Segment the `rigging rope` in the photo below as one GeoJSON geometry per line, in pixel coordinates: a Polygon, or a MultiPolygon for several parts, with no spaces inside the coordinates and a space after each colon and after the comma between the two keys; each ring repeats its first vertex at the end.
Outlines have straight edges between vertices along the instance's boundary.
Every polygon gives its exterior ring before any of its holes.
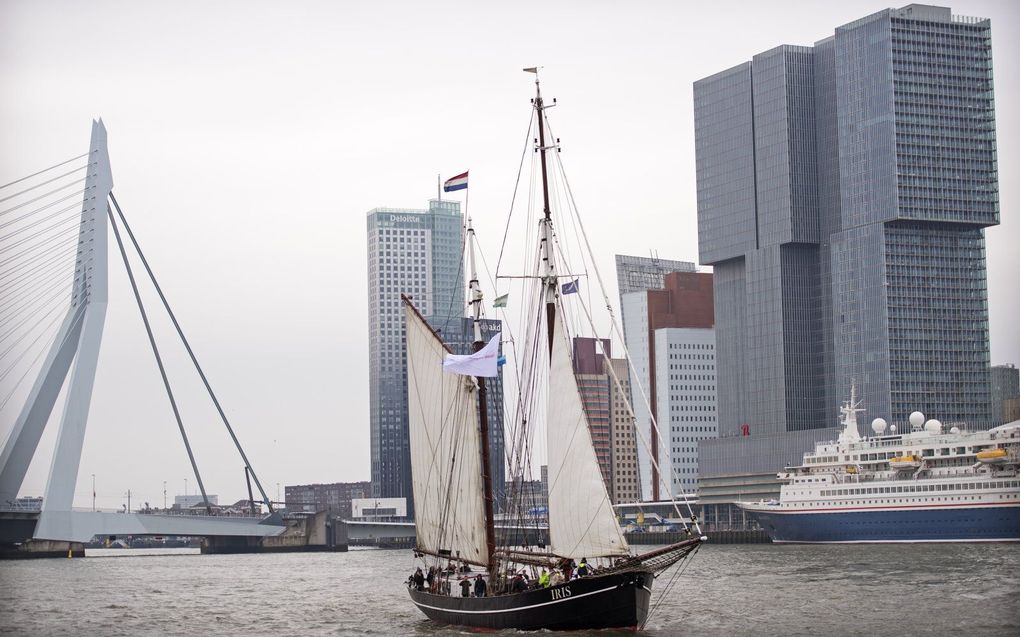
{"type": "Polygon", "coordinates": [[[519,186],[525,156],[526,156],[532,129],[534,122],[534,117],[532,113],[529,116],[529,124],[526,132],[525,141],[519,164],[518,172],[513,191],[503,237],[497,262],[496,271],[496,278],[498,278],[499,272],[506,243],[519,186]]]}
{"type": "MultiPolygon", "coordinates": [[[[640,379],[629,353],[622,331],[619,327],[601,274],[593,258],[593,266],[611,322],[611,332],[615,332],[621,342],[628,365],[631,371],[632,385],[637,385],[648,408],[650,422],[659,439],[669,440],[663,437],[640,379]]],[[[562,166],[562,162],[557,152],[557,162],[572,205],[576,208],[576,203],[565,172],[562,166]]],[[[694,523],[695,528],[700,535],[701,532],[700,525],[697,521],[686,493],[682,491],[683,499],[694,523]]],[[[588,237],[581,218],[577,215],[578,225],[589,254],[593,254],[588,237]]],[[[670,495],[677,513],[683,519],[682,515],[676,507],[676,499],[670,495]]],[[[667,493],[672,495],[672,489],[667,487],[667,493]]],[[[676,467],[671,467],[675,476],[676,467]]],[[[661,480],[663,474],[658,470],[661,480]]],[[[635,430],[639,432],[639,428],[635,426],[635,430]]],[[[649,458],[654,454],[649,453],[649,458]]],[[[589,313],[589,322],[591,318],[589,313]]]]}

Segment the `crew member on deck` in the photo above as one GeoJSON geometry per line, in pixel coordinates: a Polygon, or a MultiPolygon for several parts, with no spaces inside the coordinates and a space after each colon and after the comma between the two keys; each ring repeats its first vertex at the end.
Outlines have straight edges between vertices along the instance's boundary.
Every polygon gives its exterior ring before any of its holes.
{"type": "Polygon", "coordinates": [[[550,583],[550,577],[548,572],[543,568],[539,576],[538,581],[538,585],[542,588],[549,587],[550,583]]]}
{"type": "Polygon", "coordinates": [[[517,593],[526,591],[527,585],[522,574],[518,573],[514,577],[512,581],[511,588],[512,592],[517,593]]]}
{"type": "Polygon", "coordinates": [[[585,557],[582,557],[581,561],[578,564],[577,573],[578,577],[588,576],[589,572],[589,568],[585,557]]]}
{"type": "Polygon", "coordinates": [[[469,597],[470,595],[471,584],[468,578],[465,577],[460,580],[460,586],[462,590],[462,597],[469,597]]]}
{"type": "Polygon", "coordinates": [[[487,585],[481,574],[476,576],[474,584],[474,593],[475,597],[486,597],[487,585]]]}

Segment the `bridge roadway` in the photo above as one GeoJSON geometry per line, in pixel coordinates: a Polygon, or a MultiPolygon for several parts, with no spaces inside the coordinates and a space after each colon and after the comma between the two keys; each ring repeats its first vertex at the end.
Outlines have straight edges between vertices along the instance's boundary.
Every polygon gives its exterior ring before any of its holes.
{"type": "MultiPolygon", "coordinates": [[[[213,516],[201,515],[176,515],[80,511],[44,511],[39,513],[0,512],[0,524],[25,539],[50,540],[85,543],[97,536],[102,537],[117,535],[153,535],[254,537],[259,538],[282,535],[288,528],[278,513],[265,517],[213,516]],[[22,534],[29,524],[34,526],[27,537],[22,534]]],[[[0,533],[3,537],[11,535],[9,531],[0,533]]]]}

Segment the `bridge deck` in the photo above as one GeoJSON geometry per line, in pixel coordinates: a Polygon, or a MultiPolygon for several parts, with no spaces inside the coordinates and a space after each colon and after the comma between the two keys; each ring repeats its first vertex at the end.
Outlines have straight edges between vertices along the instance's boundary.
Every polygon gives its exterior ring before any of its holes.
{"type": "Polygon", "coordinates": [[[44,511],[40,514],[33,538],[38,539],[78,542],[88,542],[95,536],[126,535],[234,536],[245,537],[263,537],[280,535],[288,528],[277,518],[272,521],[262,518],[178,515],[68,511],[56,512],[44,511]]]}

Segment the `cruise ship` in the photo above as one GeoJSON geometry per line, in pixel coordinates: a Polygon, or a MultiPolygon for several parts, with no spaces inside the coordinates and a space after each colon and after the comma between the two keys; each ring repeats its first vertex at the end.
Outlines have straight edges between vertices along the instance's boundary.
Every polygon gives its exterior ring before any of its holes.
{"type": "Polygon", "coordinates": [[[843,430],[836,441],[817,442],[814,451],[805,454],[801,465],[788,467],[777,476],[782,483],[780,500],[736,503],[754,516],[775,543],[989,542],[1020,542],[1020,420],[985,431],[968,432],[955,425],[947,428],[937,420],[927,420],[919,411],[909,415],[910,432],[900,432],[880,417],[872,421],[873,436],[861,437],[856,420],[860,410],[852,389],[850,401],[841,408],[843,430]]]}

